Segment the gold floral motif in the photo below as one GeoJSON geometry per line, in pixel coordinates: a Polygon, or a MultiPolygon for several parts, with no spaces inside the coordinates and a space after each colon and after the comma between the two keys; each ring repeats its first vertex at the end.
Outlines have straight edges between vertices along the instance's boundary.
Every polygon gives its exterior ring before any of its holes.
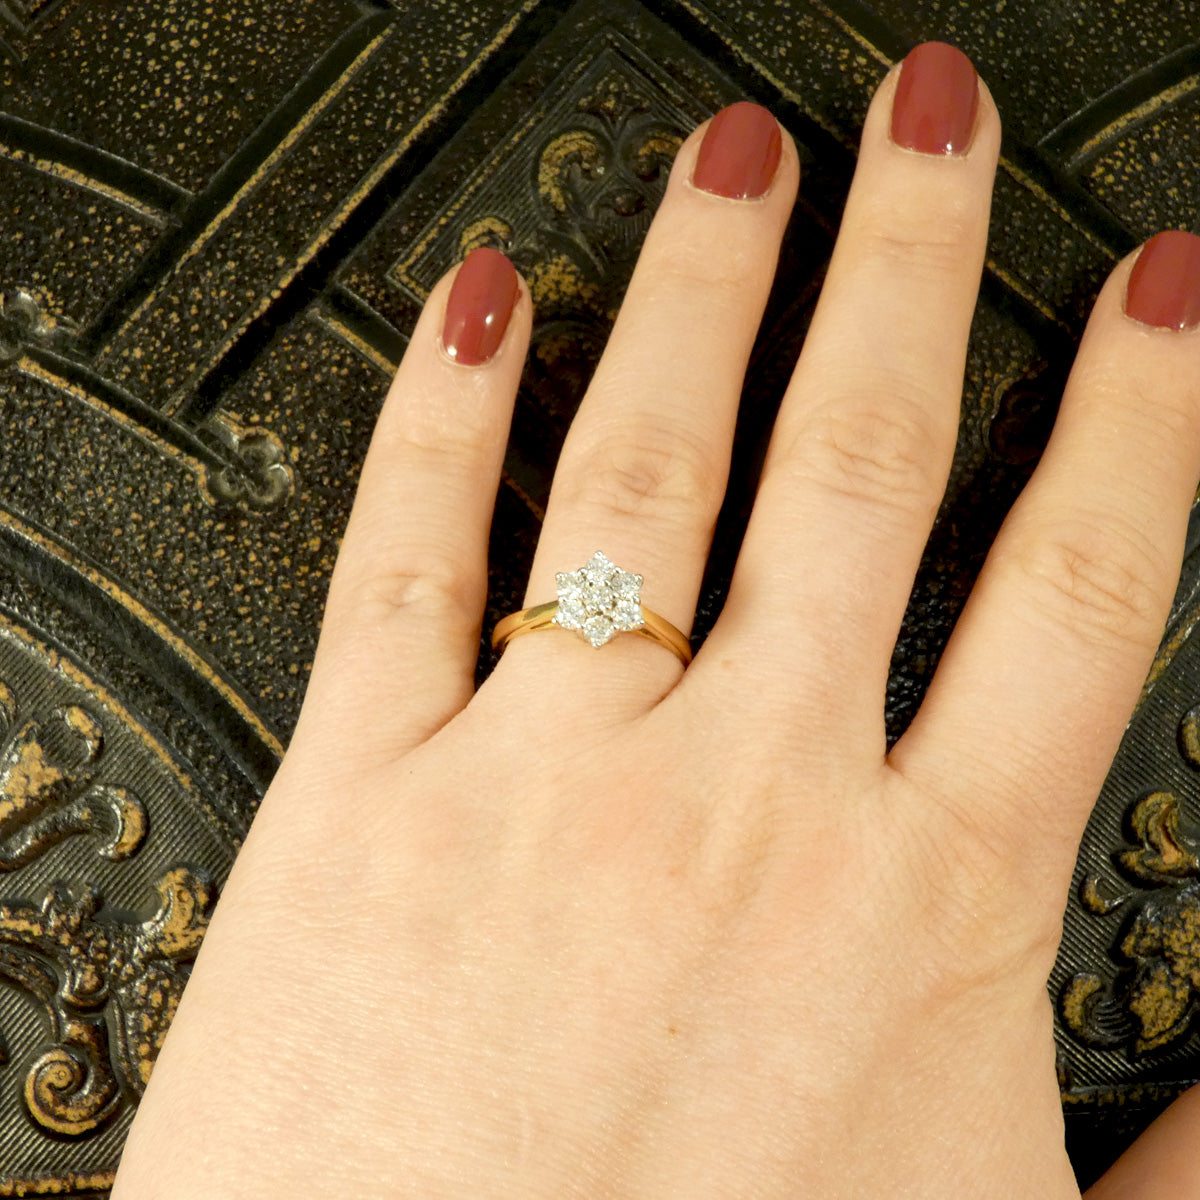
{"type": "Polygon", "coordinates": [[[1200,845],[1194,833],[1182,829],[1179,799],[1170,792],[1151,793],[1134,807],[1130,819],[1133,830],[1141,844],[1138,848],[1124,851],[1119,857],[1121,863],[1134,877],[1153,883],[1200,876],[1200,845]]]}
{"type": "MultiPolygon", "coordinates": [[[[206,879],[186,867],[168,869],[157,881],[158,902],[155,914],[140,922],[109,913],[98,919],[104,903],[97,886],[56,882],[39,905],[15,899],[0,903],[0,976],[42,1004],[49,1018],[48,1040],[28,1069],[21,1092],[30,1115],[39,1126],[61,1136],[82,1137],[104,1126],[128,1097],[141,1094],[175,1010],[207,924],[212,889],[206,879]]],[[[106,739],[101,719],[80,704],[62,704],[47,715],[23,712],[13,688],[0,681],[0,872],[26,865],[66,838],[98,832],[102,837],[96,853],[110,860],[128,859],[142,847],[149,827],[145,806],[131,791],[103,780],[106,739]]]]}
{"type": "Polygon", "coordinates": [[[1177,796],[1160,790],[1140,799],[1129,814],[1129,824],[1140,845],[1120,851],[1115,858],[1126,875],[1157,890],[1115,892],[1095,875],[1084,879],[1080,898],[1086,910],[1100,916],[1125,910],[1124,934],[1115,952],[1122,965],[1111,981],[1091,972],[1074,975],[1059,997],[1064,1025],[1085,1044],[1110,1048],[1126,1045],[1136,1055],[1167,1048],[1188,1034],[1200,999],[1200,831],[1185,825],[1177,796]]]}
{"type": "Polygon", "coordinates": [[[15,362],[31,347],[51,345],[60,327],[59,323],[45,312],[33,294],[23,289],[18,288],[3,293],[0,297],[0,364],[15,362]]]}
{"type": "Polygon", "coordinates": [[[541,317],[547,304],[578,310],[581,305],[598,319],[610,321],[618,297],[609,295],[624,282],[665,184],[665,173],[682,141],[682,132],[665,124],[633,78],[610,69],[576,106],[576,121],[550,138],[534,158],[533,193],[542,206],[542,218],[532,225],[492,211],[471,219],[458,233],[460,255],[479,245],[493,245],[511,256],[526,276],[541,317]]]}
{"type": "Polygon", "coordinates": [[[110,1119],[120,1102],[122,1085],[138,1096],[144,1089],[207,926],[211,890],[208,883],[187,868],[173,868],[158,880],[159,906],[153,917],[137,924],[95,918],[103,903],[98,889],[90,886],[77,893],[58,883],[40,905],[0,904],[0,973],[32,993],[47,1009],[55,1043],[40,1054],[26,1076],[23,1095],[30,1114],[40,1126],[66,1136],[86,1135],[110,1119]]]}
{"type": "Polygon", "coordinates": [[[16,705],[11,691],[0,683],[0,871],[13,871],[68,837],[99,831],[105,837],[99,852],[115,862],[129,857],[143,842],[146,832],[146,811],[141,801],[128,789],[96,782],[104,750],[104,732],[98,720],[79,705],[57,708],[47,720],[31,718],[16,726],[16,705]]]}
{"type": "Polygon", "coordinates": [[[277,435],[262,426],[244,424],[228,413],[216,413],[196,429],[199,436],[232,456],[232,461],[213,467],[205,467],[201,485],[203,495],[211,505],[238,504],[257,511],[267,511],[281,506],[291,499],[295,485],[294,473],[285,448],[277,435]]]}

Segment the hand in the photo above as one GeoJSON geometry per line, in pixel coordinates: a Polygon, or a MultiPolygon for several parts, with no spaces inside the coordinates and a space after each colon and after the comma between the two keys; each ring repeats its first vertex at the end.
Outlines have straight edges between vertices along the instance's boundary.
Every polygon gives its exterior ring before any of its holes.
{"type": "MultiPolygon", "coordinates": [[[[501,255],[482,250],[434,289],[382,412],[330,592],[322,638],[300,725],[232,874],[130,1136],[113,1200],[316,1196],[582,1198],[1079,1198],[1063,1142],[1046,988],[1078,840],[1163,630],[1200,468],[1200,239],[1167,235],[1120,265],[1099,296],[1045,458],[1005,524],[913,726],[887,754],[881,713],[890,654],[953,454],[968,331],[981,269],[1001,125],[990,97],[958,52],[925,47],[887,77],[870,109],[844,223],[809,336],[784,401],[724,612],[688,670],[663,646],[625,634],[598,651],[562,629],[515,639],[484,686],[472,696],[492,502],[531,321],[529,295],[501,255]]],[[[598,549],[644,578],[644,604],[688,629],[726,476],[737,398],[799,180],[795,148],[764,111],[744,104],[722,113],[683,144],[607,350],[563,448],[526,603],[554,599],[556,572],[578,568],[598,549]]],[[[1181,1107],[1093,1193],[1106,1200],[1200,1193],[1192,1117],[1181,1107]]]]}

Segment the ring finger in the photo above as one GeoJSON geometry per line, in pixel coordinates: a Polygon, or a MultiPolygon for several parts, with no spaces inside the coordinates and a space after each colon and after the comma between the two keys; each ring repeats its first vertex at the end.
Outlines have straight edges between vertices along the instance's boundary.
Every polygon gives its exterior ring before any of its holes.
{"type": "MultiPolygon", "coordinates": [[[[741,103],[724,110],[685,142],[676,158],[663,202],[650,230],[606,351],[565,441],[529,583],[528,605],[555,599],[557,573],[576,570],[600,550],[623,569],[644,575],[643,604],[685,632],[690,627],[713,527],[724,494],[734,423],[745,369],[773,278],[781,239],[794,201],[799,174],[795,149],[770,114],[756,105],[741,103]]],[[[541,684],[546,671],[586,669],[591,695],[599,686],[643,705],[679,678],[676,658],[640,638],[618,638],[598,660],[582,637],[522,638],[506,652],[506,670],[533,668],[541,684]]]]}

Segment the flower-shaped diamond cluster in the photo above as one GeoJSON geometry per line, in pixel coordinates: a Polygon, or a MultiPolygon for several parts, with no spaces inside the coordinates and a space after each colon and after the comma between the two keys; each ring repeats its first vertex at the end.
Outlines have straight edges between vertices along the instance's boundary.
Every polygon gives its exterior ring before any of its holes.
{"type": "Polygon", "coordinates": [[[645,625],[639,598],[643,576],[621,570],[602,553],[598,551],[580,570],[557,574],[558,603],[553,622],[564,628],[580,632],[595,648],[604,645],[617,633],[639,630],[645,625]]]}

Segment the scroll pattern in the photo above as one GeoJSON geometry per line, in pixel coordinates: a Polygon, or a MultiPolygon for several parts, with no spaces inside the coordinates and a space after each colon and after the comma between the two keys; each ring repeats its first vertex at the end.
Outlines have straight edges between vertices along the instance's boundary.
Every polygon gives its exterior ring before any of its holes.
{"type": "Polygon", "coordinates": [[[1185,821],[1178,796],[1161,790],[1138,800],[1128,815],[1135,844],[1119,851],[1114,859],[1121,873],[1138,886],[1116,892],[1098,876],[1090,875],[1082,883],[1080,898],[1085,910],[1102,917],[1124,910],[1123,933],[1113,952],[1119,971],[1109,980],[1094,972],[1076,974],[1062,991],[1059,1003],[1066,1028],[1087,1045],[1110,1049],[1126,1046],[1135,1057],[1168,1049],[1189,1035],[1200,998],[1200,828],[1185,821]]]}
{"type": "MultiPolygon", "coordinates": [[[[157,881],[158,905],[153,915],[142,921],[102,914],[103,894],[95,885],[55,882],[40,902],[0,901],[0,977],[34,997],[46,1011],[49,1040],[28,1070],[22,1093],[31,1118],[41,1127],[63,1136],[83,1136],[102,1126],[120,1106],[122,1094],[141,1095],[181,994],[207,924],[212,887],[201,875],[183,866],[166,870],[157,881]]],[[[149,828],[146,808],[135,792],[104,780],[105,734],[101,718],[81,705],[59,706],[46,715],[21,713],[13,689],[0,680],[0,872],[10,872],[31,863],[68,838],[93,838],[99,855],[114,862],[130,858],[143,846],[149,828]]]]}

